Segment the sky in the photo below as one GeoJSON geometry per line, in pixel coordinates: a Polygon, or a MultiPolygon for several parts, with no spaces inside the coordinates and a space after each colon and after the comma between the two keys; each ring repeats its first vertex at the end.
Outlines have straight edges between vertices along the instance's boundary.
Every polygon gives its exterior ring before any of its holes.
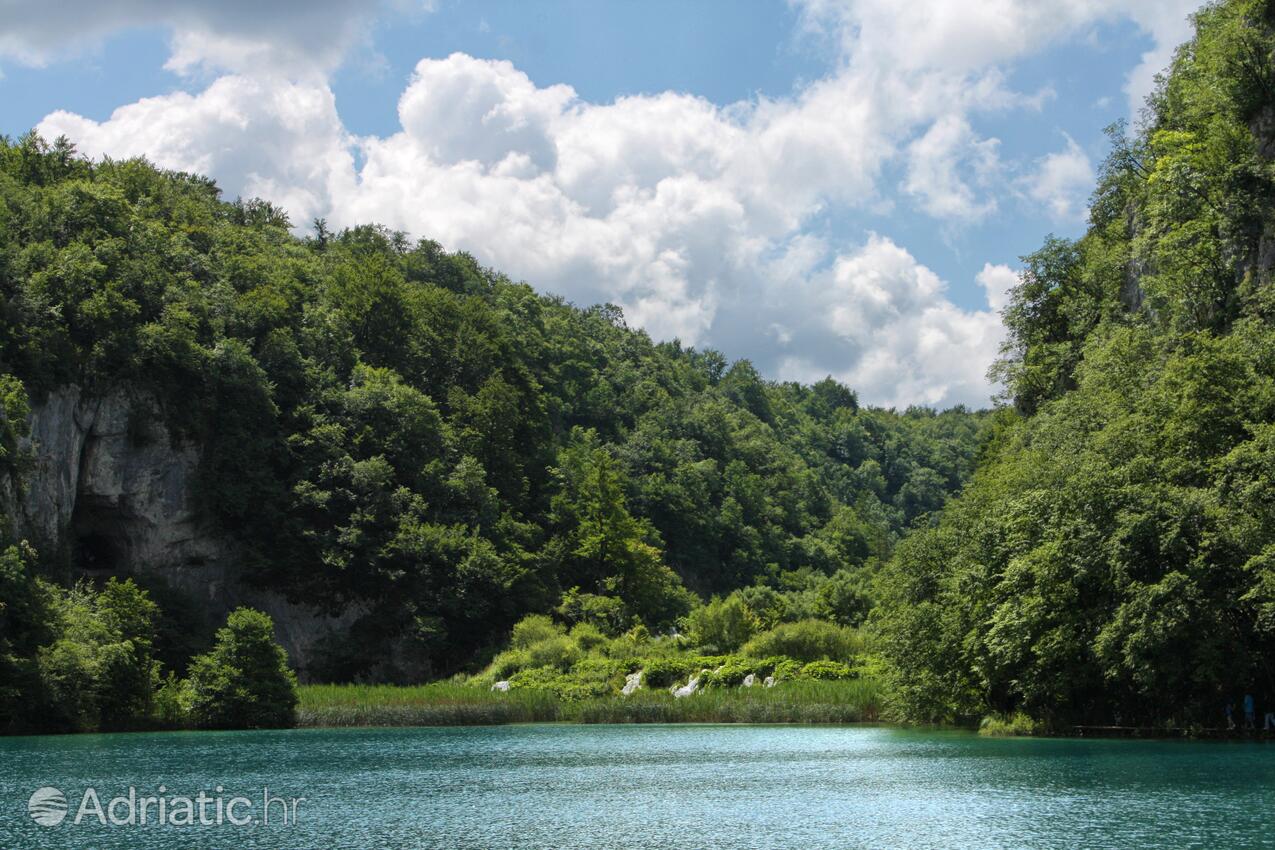
{"type": "Polygon", "coordinates": [[[1121,119],[1136,125],[1141,104],[1189,31],[1196,0],[585,0],[387,0],[353,3],[336,0],[126,0],[0,1],[0,134],[66,135],[88,157],[144,157],[161,166],[216,178],[226,198],[260,196],[284,207],[299,234],[321,216],[334,228],[372,222],[469,252],[484,264],[580,305],[611,302],[652,336],[749,359],[770,379],[812,382],[830,374],[876,405],[986,406],[996,389],[985,375],[1004,338],[1000,317],[1021,261],[1050,234],[1074,238],[1084,232],[1087,200],[1108,145],[1102,129],[1121,119]]]}

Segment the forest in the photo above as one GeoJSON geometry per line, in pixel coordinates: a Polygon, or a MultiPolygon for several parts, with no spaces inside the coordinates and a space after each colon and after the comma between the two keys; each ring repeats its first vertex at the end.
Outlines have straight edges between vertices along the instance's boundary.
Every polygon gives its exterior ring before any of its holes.
{"type": "MultiPolygon", "coordinates": [[[[334,613],[358,604],[364,612],[307,674],[316,681],[402,681],[407,674],[389,661],[392,643],[435,678],[488,661],[522,616],[559,609],[615,635],[637,626],[666,633],[710,597],[744,588],[790,599],[789,619],[815,616],[828,599],[848,599],[856,626],[870,605],[872,579],[907,528],[932,516],[972,473],[988,416],[961,409],[890,411],[861,407],[853,391],[830,379],[811,386],[768,382],[747,362],[649,339],[610,305],[581,309],[483,268],[470,257],[370,225],[333,234],[321,220],[299,239],[282,211],[260,201],[223,202],[210,179],[161,171],[142,161],[90,163],[65,142],[29,136],[0,146],[0,366],[4,408],[0,461],[21,490],[27,413],[54,389],[71,384],[100,395],[122,387],[177,441],[200,447],[198,497],[205,512],[237,545],[243,579],[334,613]]],[[[60,716],[39,706],[57,701],[56,637],[79,632],[65,598],[92,598],[74,547],[10,539],[5,550],[6,600],[39,599],[0,611],[0,653],[14,683],[5,700],[10,723],[60,716]]],[[[171,621],[181,613],[154,613],[155,656],[169,672],[183,672],[199,643],[171,621]]],[[[78,642],[87,677],[111,678],[101,647],[128,637],[78,642]]]]}
{"type": "MultiPolygon", "coordinates": [[[[29,412],[60,386],[104,394],[124,387],[177,442],[198,447],[201,508],[236,545],[242,579],[330,612],[364,611],[306,674],[312,681],[415,683],[394,659],[409,656],[426,677],[609,695],[637,668],[663,687],[706,668],[723,688],[750,676],[880,681],[887,715],[901,721],[970,723],[988,715],[1024,715],[1049,728],[1085,723],[1208,724],[1236,692],[1275,696],[1275,293],[1275,9],[1265,0],[1230,0],[1205,7],[1134,130],[1116,125],[1081,239],[1049,238],[1029,257],[1003,317],[1010,338],[993,370],[1005,390],[992,411],[871,408],[831,377],[810,386],[766,380],[748,361],[649,338],[611,305],[580,308],[481,266],[473,257],[370,224],[334,232],[320,219],[302,236],[283,210],[261,200],[224,201],[211,178],[160,170],[144,161],[87,161],[66,141],[28,136],[0,141],[0,474],[21,494],[29,412]]],[[[13,518],[0,516],[0,729],[122,727],[201,706],[204,725],[267,724],[209,700],[240,662],[217,664],[246,640],[258,667],[279,672],[266,624],[243,612],[217,637],[179,641],[162,589],[85,579],[74,549],[19,538],[13,518]]]]}

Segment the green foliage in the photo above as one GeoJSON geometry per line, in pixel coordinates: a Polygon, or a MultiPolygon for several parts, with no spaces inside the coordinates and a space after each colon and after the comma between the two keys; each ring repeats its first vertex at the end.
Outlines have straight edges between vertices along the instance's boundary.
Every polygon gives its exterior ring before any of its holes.
{"type": "Polygon", "coordinates": [[[274,641],[273,622],[268,615],[248,608],[240,608],[231,612],[224,627],[218,630],[216,644],[210,652],[192,660],[189,673],[190,712],[195,724],[207,728],[267,728],[294,726],[297,700],[296,678],[288,666],[286,652],[274,641]]]}
{"type": "Polygon", "coordinates": [[[1253,692],[1263,704],[1273,700],[1270,554],[1275,537],[1271,424],[1275,418],[1275,336],[1268,224],[1275,219],[1275,174],[1270,159],[1275,90],[1270,84],[1275,35],[1267,2],[1232,0],[1208,5],[1195,16],[1196,32],[1148,105],[1146,125],[1134,140],[1114,129],[1114,148],[1096,188],[1088,233],[1075,242],[1052,240],[1029,258],[1005,316],[1011,337],[999,367],[1019,415],[1002,413],[975,479],[937,523],[905,539],[878,580],[870,626],[885,661],[894,712],[912,720],[967,720],[994,715],[993,728],[1077,723],[1214,726],[1227,699],[1253,692]]]}
{"type": "Polygon", "coordinates": [[[861,577],[846,570],[840,570],[818,587],[816,609],[821,616],[833,622],[846,626],[857,627],[863,623],[873,606],[873,601],[869,591],[861,577]]]}
{"type": "Polygon", "coordinates": [[[715,597],[706,604],[695,609],[685,619],[691,643],[702,648],[713,647],[716,651],[735,652],[757,631],[757,619],[743,599],[737,592],[724,599],[715,597]]]}
{"type": "Polygon", "coordinates": [[[863,650],[863,641],[854,630],[821,620],[810,619],[791,623],[785,623],[758,635],[744,645],[743,652],[748,656],[762,658],[773,656],[784,656],[806,662],[821,660],[846,661],[852,659],[863,650]]]}
{"type": "Polygon", "coordinates": [[[159,683],[159,664],[153,658],[154,624],[157,609],[145,593],[130,580],[121,582],[111,578],[99,593],[83,583],[67,591],[50,591],[51,619],[56,629],[56,639],[38,650],[39,674],[47,705],[43,709],[45,716],[33,720],[38,727],[82,731],[144,726],[152,720],[154,695],[159,683]]]}
{"type": "Polygon", "coordinates": [[[801,678],[816,680],[841,680],[853,678],[854,674],[849,666],[842,662],[826,660],[808,662],[804,665],[799,674],[801,678]]]}
{"type": "Polygon", "coordinates": [[[510,640],[511,647],[518,649],[525,649],[534,644],[561,636],[566,632],[563,628],[552,621],[548,616],[537,614],[532,614],[525,617],[514,625],[510,640]]]}
{"type": "Polygon", "coordinates": [[[1008,715],[990,715],[983,718],[980,722],[978,731],[980,736],[991,737],[1027,737],[1041,734],[1043,730],[1042,725],[1027,715],[1021,712],[1016,712],[1008,715]]]}

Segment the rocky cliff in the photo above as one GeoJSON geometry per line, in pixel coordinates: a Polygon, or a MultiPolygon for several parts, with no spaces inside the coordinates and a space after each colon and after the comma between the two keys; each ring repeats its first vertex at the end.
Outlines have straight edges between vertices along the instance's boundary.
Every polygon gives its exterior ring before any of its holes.
{"type": "Polygon", "coordinates": [[[200,512],[195,487],[200,457],[198,447],[175,442],[154,413],[149,399],[130,396],[120,389],[103,395],[87,394],[75,385],[60,388],[32,407],[25,447],[32,461],[20,487],[7,482],[0,495],[19,535],[76,573],[96,576],[132,575],[161,580],[170,588],[190,598],[219,622],[234,606],[249,605],[273,616],[277,635],[304,680],[315,662],[319,644],[327,637],[344,632],[361,611],[352,610],[340,618],[326,617],[305,606],[290,603],[282,594],[251,587],[240,579],[236,543],[200,512]]]}

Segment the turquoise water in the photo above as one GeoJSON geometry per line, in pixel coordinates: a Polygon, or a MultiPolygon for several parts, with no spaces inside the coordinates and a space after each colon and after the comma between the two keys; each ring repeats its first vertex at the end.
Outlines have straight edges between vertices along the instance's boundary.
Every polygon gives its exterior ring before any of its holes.
{"type": "MultiPolygon", "coordinates": [[[[923,733],[888,729],[730,726],[548,726],[113,735],[0,739],[0,848],[559,848],[874,848],[1183,847],[1228,848],[1275,846],[1275,750],[1263,744],[1073,740],[989,740],[962,733],[923,733]],[[161,783],[168,799],[207,790],[209,798],[249,797],[252,816],[260,820],[262,787],[277,797],[299,797],[295,825],[282,825],[277,802],[270,824],[157,825],[154,803],[146,825],[99,823],[91,804],[78,825],[72,821],[91,787],[104,809],[115,796],[156,796],[161,783]],[[66,819],[56,826],[38,826],[28,814],[28,797],[41,786],[58,787],[70,803],[66,819]]],[[[242,821],[250,811],[241,803],[232,811],[242,821]]],[[[124,821],[130,808],[121,802],[114,813],[124,821]]],[[[215,821],[215,803],[209,802],[205,814],[215,821]]]]}

